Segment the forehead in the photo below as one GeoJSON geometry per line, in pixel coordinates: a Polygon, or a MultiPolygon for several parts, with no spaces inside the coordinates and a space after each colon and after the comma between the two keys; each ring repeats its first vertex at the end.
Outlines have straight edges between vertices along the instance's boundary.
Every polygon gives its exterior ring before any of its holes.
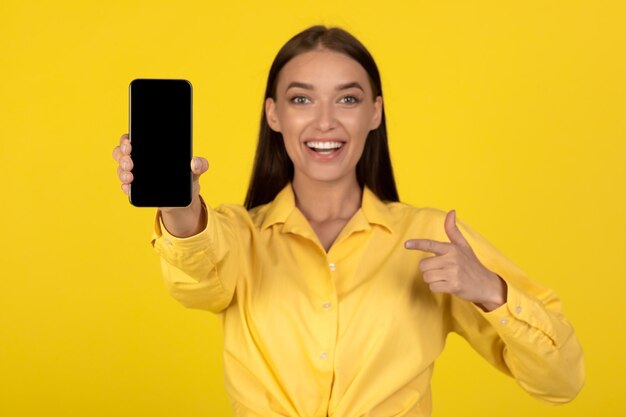
{"type": "Polygon", "coordinates": [[[366,71],[356,60],[345,54],[327,50],[315,50],[298,55],[289,61],[281,70],[278,77],[278,87],[279,91],[292,82],[300,82],[310,84],[318,88],[331,87],[352,82],[358,82],[368,91],[370,90],[369,81],[369,77],[366,71]]]}

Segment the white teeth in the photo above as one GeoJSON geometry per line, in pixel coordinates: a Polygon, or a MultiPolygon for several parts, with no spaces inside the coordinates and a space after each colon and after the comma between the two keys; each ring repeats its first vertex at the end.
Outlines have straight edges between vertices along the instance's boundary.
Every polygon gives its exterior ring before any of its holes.
{"type": "Polygon", "coordinates": [[[326,142],[318,141],[309,141],[311,142],[306,142],[306,145],[310,148],[317,150],[327,150],[338,149],[342,147],[344,143],[333,141],[326,142]]]}

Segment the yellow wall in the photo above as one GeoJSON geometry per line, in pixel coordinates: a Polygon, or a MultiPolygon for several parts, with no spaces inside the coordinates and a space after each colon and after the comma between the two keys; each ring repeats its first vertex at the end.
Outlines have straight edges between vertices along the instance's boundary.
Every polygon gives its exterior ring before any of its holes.
{"type": "Polygon", "coordinates": [[[315,22],[343,26],[363,40],[378,61],[383,75],[393,158],[402,199],[413,204],[457,209],[460,217],[480,231],[538,280],[557,290],[585,348],[588,383],[574,403],[556,408],[538,402],[485,363],[460,338],[452,337],[434,375],[434,416],[624,416],[623,380],[626,370],[622,296],[626,288],[626,28],[626,4],[622,1],[593,0],[517,1],[460,0],[391,2],[354,0],[246,1],[38,1],[4,0],[0,3],[0,257],[0,416],[185,416],[232,415],[221,381],[221,335],[216,317],[186,310],[169,298],[161,284],[157,258],[149,246],[153,210],[132,208],[121,193],[110,154],[120,135],[127,131],[127,85],[137,77],[183,77],[194,82],[195,151],[212,162],[202,186],[210,203],[241,202],[247,185],[267,70],[276,51],[292,35],[315,22]]]}

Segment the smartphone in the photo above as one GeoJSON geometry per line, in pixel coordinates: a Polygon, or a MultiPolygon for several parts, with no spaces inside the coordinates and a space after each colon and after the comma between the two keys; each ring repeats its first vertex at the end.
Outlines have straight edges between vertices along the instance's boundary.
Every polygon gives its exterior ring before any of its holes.
{"type": "Polygon", "coordinates": [[[192,174],[190,166],[192,155],[192,87],[190,81],[179,79],[135,79],[129,85],[129,104],[130,112],[129,135],[132,146],[133,174],[133,181],[130,188],[129,198],[132,205],[140,207],[187,207],[192,201],[192,174]]]}

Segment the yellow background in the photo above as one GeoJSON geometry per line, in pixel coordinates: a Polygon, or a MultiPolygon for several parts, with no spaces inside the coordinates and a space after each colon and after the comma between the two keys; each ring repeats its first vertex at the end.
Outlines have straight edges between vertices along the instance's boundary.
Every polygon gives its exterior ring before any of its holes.
{"type": "Polygon", "coordinates": [[[626,5],[622,0],[436,1],[169,1],[32,1],[4,0],[0,2],[0,236],[0,416],[232,416],[221,381],[221,334],[216,316],[182,309],[162,288],[157,258],[148,244],[154,210],[132,208],[120,190],[111,151],[128,124],[128,83],[136,77],[187,77],[194,85],[195,153],[208,157],[212,166],[201,184],[209,203],[242,202],[249,177],[267,71],[276,51],[291,35],[315,23],[344,26],[362,40],[375,56],[382,72],[393,160],[402,199],[412,204],[457,209],[459,216],[488,238],[539,281],[557,290],[585,348],[588,378],[581,395],[571,404],[555,408],[530,398],[510,379],[489,367],[461,338],[451,336],[434,376],[434,416],[620,416],[626,412],[623,381],[626,374],[624,312],[626,266],[626,5]]]}

